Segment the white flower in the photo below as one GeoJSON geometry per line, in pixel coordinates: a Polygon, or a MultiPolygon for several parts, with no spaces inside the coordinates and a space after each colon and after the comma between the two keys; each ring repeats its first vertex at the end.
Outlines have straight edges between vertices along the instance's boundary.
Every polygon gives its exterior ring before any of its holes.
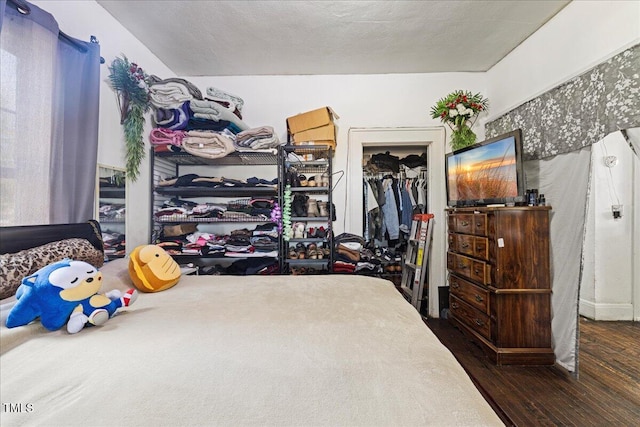
{"type": "Polygon", "coordinates": [[[450,109],[449,112],[449,116],[452,117],[456,117],[458,114],[458,110],[454,109],[450,109]]]}
{"type": "Polygon", "coordinates": [[[471,109],[467,109],[467,113],[470,119],[474,114],[474,111],[471,109]]]}
{"type": "Polygon", "coordinates": [[[460,103],[456,105],[456,108],[460,114],[464,114],[464,112],[466,109],[466,107],[461,103],[460,103]]]}

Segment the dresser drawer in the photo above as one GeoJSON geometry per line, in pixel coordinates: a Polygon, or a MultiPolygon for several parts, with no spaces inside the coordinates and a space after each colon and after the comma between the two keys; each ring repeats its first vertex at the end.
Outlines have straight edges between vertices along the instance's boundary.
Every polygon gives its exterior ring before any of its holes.
{"type": "Polygon", "coordinates": [[[490,266],[487,262],[469,257],[464,255],[448,252],[447,255],[447,268],[453,273],[476,282],[482,285],[486,285],[491,282],[490,275],[490,266]]]}
{"type": "Polygon", "coordinates": [[[484,236],[488,235],[487,234],[487,214],[481,213],[483,214],[473,214],[473,234],[484,236]]]}
{"type": "Polygon", "coordinates": [[[450,314],[466,325],[486,338],[490,340],[490,319],[487,314],[483,313],[462,301],[454,295],[450,295],[450,314]]]}
{"type": "Polygon", "coordinates": [[[473,228],[473,214],[454,214],[449,217],[454,221],[449,221],[450,230],[451,230],[457,233],[472,234],[473,228]]]}
{"type": "Polygon", "coordinates": [[[458,277],[452,275],[449,279],[450,287],[450,292],[458,298],[484,313],[489,315],[489,291],[486,289],[458,277]]]}
{"type": "Polygon", "coordinates": [[[450,251],[467,255],[486,260],[488,260],[488,238],[476,236],[451,233],[449,233],[448,239],[449,249],[450,251]]]}
{"type": "Polygon", "coordinates": [[[475,237],[473,242],[474,248],[473,252],[475,257],[487,260],[489,259],[489,253],[488,249],[489,245],[488,238],[486,237],[475,237]]]}
{"type": "Polygon", "coordinates": [[[459,233],[483,236],[487,236],[487,215],[484,213],[456,213],[454,214],[449,214],[448,223],[449,231],[459,233]]]}

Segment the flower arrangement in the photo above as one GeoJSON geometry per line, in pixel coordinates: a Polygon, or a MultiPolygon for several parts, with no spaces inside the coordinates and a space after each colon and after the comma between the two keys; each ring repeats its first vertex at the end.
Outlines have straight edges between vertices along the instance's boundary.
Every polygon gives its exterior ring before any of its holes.
{"type": "Polygon", "coordinates": [[[150,106],[148,81],[148,75],[135,63],[130,63],[124,54],[122,58],[115,58],[109,67],[109,81],[112,88],[116,93],[118,107],[120,111],[120,123],[123,127],[126,147],[126,174],[132,181],[136,180],[139,174],[139,166],[145,155],[144,144],[142,137],[143,129],[145,122],[144,114],[149,111],[150,106]]]}
{"type": "Polygon", "coordinates": [[[431,114],[432,118],[439,118],[442,122],[447,123],[453,132],[451,142],[452,149],[455,150],[471,145],[476,142],[476,136],[471,129],[480,112],[487,111],[488,105],[488,99],[484,98],[480,93],[474,94],[468,91],[458,90],[439,100],[431,109],[431,114]]]}

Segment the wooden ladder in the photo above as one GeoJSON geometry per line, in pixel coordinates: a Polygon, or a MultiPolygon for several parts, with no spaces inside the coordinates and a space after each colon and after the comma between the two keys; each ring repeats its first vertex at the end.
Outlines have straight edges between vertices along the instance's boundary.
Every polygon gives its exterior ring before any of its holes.
{"type": "Polygon", "coordinates": [[[420,312],[424,301],[428,299],[428,295],[423,297],[425,286],[425,281],[427,270],[428,255],[433,231],[433,214],[415,214],[412,219],[412,224],[406,252],[403,258],[401,288],[404,297],[420,312]]]}

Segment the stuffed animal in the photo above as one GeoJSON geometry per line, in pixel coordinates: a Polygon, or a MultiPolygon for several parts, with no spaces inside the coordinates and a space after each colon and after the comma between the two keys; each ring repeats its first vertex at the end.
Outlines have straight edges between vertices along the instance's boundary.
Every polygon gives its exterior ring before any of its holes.
{"type": "Polygon", "coordinates": [[[93,266],[83,261],[65,259],[44,267],[33,274],[24,278],[16,293],[17,302],[12,308],[6,320],[6,326],[10,328],[26,325],[39,317],[42,325],[47,329],[52,331],[57,330],[66,324],[68,333],[78,333],[86,324],[95,325],[103,325],[119,308],[130,306],[136,299],[138,294],[136,290],[130,289],[123,294],[118,289],[104,294],[98,294],[102,280],[102,274],[93,266]]]}
{"type": "Polygon", "coordinates": [[[170,288],[177,284],[181,276],[180,266],[176,262],[162,247],[155,245],[142,245],[135,248],[130,255],[129,266],[129,274],[133,282],[137,289],[143,292],[159,292],[170,288]]]}

